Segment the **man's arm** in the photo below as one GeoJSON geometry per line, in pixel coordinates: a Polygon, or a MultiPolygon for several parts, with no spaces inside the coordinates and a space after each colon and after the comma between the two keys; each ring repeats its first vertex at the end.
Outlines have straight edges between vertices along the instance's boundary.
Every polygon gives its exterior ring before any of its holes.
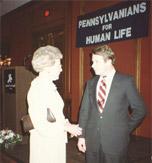
{"type": "Polygon", "coordinates": [[[135,82],[133,77],[132,77],[128,84],[127,91],[127,96],[131,109],[131,113],[129,119],[129,131],[130,133],[142,122],[145,117],[147,113],[146,107],[143,100],[136,87],[135,82]]]}
{"type": "Polygon", "coordinates": [[[80,138],[85,138],[86,125],[87,125],[89,114],[90,107],[89,94],[89,90],[88,85],[87,83],[85,90],[82,101],[79,114],[79,118],[78,123],[79,125],[82,129],[82,136],[81,134],[80,138]]]}
{"type": "Polygon", "coordinates": [[[80,151],[85,153],[86,149],[85,134],[87,121],[88,121],[89,112],[90,108],[89,101],[89,92],[88,85],[87,83],[85,90],[82,101],[79,114],[79,122],[78,120],[79,125],[82,129],[82,134],[83,135],[79,136],[77,147],[78,145],[78,148],[80,151]]]}

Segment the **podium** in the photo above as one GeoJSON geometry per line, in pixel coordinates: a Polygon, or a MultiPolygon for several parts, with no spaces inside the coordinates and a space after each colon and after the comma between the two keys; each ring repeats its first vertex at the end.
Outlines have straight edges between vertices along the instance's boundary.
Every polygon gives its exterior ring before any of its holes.
{"type": "Polygon", "coordinates": [[[25,115],[26,115],[28,110],[27,101],[27,95],[31,82],[32,81],[34,77],[33,73],[25,69],[26,68],[21,66],[18,66],[14,67],[3,67],[2,70],[2,110],[1,108],[2,115],[1,119],[2,123],[2,127],[0,128],[4,129],[7,127],[17,133],[23,135],[23,143],[24,141],[24,134],[22,131],[21,122],[21,118],[25,115]]]}

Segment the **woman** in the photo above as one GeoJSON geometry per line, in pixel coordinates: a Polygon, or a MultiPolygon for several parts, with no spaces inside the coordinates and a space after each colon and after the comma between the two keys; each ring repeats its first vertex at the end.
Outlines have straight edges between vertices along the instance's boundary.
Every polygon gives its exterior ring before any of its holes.
{"type": "Polygon", "coordinates": [[[28,100],[29,109],[28,109],[32,122],[34,126],[34,129],[30,130],[30,163],[66,163],[66,153],[67,131],[74,136],[81,135],[82,129],[77,125],[72,124],[65,118],[63,114],[63,110],[64,104],[62,99],[58,92],[56,87],[53,81],[58,80],[61,72],[62,71],[60,59],[63,57],[59,49],[55,47],[51,46],[44,46],[46,47],[41,47],[34,53],[32,61],[32,65],[34,70],[40,74],[33,80],[27,96],[28,100]],[[49,108],[56,118],[56,122],[50,123],[52,122],[47,121],[47,108],[49,108]]]}

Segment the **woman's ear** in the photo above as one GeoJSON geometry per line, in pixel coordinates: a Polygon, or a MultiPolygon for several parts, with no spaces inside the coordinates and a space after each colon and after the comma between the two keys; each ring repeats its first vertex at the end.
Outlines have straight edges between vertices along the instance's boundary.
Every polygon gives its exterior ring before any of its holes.
{"type": "Polygon", "coordinates": [[[50,72],[50,68],[49,67],[45,67],[43,70],[43,72],[48,74],[50,72]]]}

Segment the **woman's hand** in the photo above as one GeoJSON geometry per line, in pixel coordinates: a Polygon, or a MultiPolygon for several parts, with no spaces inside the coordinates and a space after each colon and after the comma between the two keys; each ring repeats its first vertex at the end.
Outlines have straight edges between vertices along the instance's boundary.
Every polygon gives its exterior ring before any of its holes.
{"type": "Polygon", "coordinates": [[[79,126],[79,124],[75,125],[76,124],[72,124],[68,122],[65,124],[65,131],[69,132],[71,135],[76,137],[82,134],[82,130],[79,126]]]}

